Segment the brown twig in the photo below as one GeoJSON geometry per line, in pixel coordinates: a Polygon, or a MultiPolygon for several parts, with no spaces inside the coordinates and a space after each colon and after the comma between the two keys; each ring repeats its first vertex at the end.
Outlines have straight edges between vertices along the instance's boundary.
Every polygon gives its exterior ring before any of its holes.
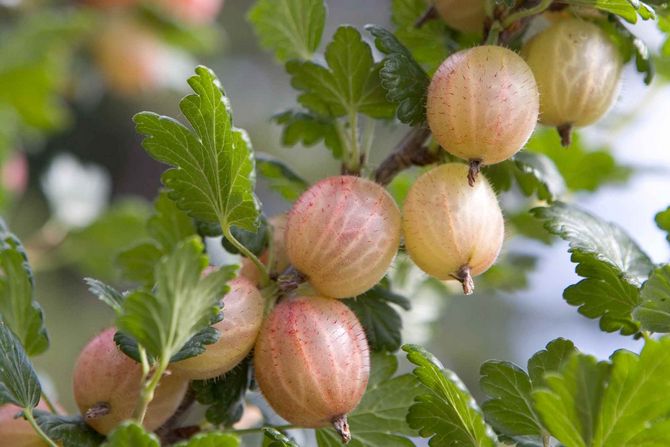
{"type": "Polygon", "coordinates": [[[198,426],[195,432],[193,427],[177,427],[185,413],[188,411],[195,401],[195,394],[189,385],[188,390],[179,406],[173,415],[160,427],[155,432],[161,441],[161,445],[169,445],[189,438],[199,431],[198,426]]]}
{"type": "Polygon", "coordinates": [[[414,27],[416,28],[420,28],[426,23],[431,20],[437,19],[438,15],[437,11],[435,7],[436,6],[430,6],[419,19],[415,22],[414,27]]]}
{"type": "Polygon", "coordinates": [[[375,171],[374,176],[376,182],[382,185],[388,185],[398,173],[414,165],[419,166],[423,166],[434,163],[440,160],[440,154],[431,153],[423,144],[430,135],[429,129],[425,127],[416,127],[406,134],[393,151],[379,166],[375,171]]]}

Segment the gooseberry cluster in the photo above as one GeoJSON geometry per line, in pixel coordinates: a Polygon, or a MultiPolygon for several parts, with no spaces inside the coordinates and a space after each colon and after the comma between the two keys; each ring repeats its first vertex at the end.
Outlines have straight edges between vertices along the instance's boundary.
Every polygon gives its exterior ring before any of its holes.
{"type": "MultiPolygon", "coordinates": [[[[496,261],[504,240],[504,219],[494,190],[479,168],[509,159],[523,147],[539,122],[557,127],[567,144],[571,127],[595,123],[610,108],[617,91],[623,61],[613,43],[597,25],[579,18],[567,17],[557,21],[526,43],[521,55],[498,45],[481,45],[452,54],[437,69],[427,90],[426,119],[436,144],[467,163],[449,162],[427,170],[412,184],[401,211],[382,185],[358,176],[342,175],[320,180],[301,195],[288,213],[269,219],[273,241],[260,257],[278,284],[294,284],[267,299],[260,271],[249,259],[243,259],[239,276],[229,283],[230,291],[221,299],[225,318],[214,325],[221,337],[196,357],[172,363],[158,386],[144,419],[145,428],[155,431],[175,412],[192,380],[216,379],[252,355],[256,382],[271,407],[288,422],[303,427],[323,427],[332,424],[346,443],[350,438],[346,417],[360,402],[369,380],[370,358],[365,331],[355,314],[341,300],[362,295],[381,281],[401,246],[418,267],[438,280],[459,280],[466,295],[474,291],[473,277],[482,274],[496,261]]],[[[74,395],[85,421],[98,432],[106,435],[123,420],[132,418],[144,376],[140,365],[121,352],[114,342],[115,329],[110,327],[94,338],[82,351],[74,369],[74,395]]],[[[450,26],[460,31],[476,33],[484,30],[486,14],[483,1],[435,0],[435,8],[450,26]]],[[[19,422],[3,423],[16,409],[8,406],[0,408],[0,437],[17,440],[11,445],[34,445],[34,433],[19,422]]],[[[132,72],[129,78],[132,82],[144,77],[132,72]]]]}

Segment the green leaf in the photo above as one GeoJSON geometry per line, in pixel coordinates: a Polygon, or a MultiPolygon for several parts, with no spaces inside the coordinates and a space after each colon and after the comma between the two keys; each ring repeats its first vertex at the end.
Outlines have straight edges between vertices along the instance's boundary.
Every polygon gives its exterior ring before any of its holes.
{"type": "Polygon", "coordinates": [[[146,238],[147,234],[145,226],[146,221],[150,214],[150,209],[144,201],[134,199],[117,201],[92,223],[86,228],[70,232],[60,249],[60,254],[67,260],[74,263],[85,275],[111,282],[117,278],[115,260],[120,252],[146,238]]]}
{"type": "Polygon", "coordinates": [[[64,447],[98,447],[105,438],[86,424],[81,415],[71,416],[67,416],[55,415],[46,411],[36,410],[34,413],[36,421],[42,430],[53,440],[57,442],[64,447]]]}
{"type": "Polygon", "coordinates": [[[396,108],[386,100],[385,93],[380,84],[379,72],[381,65],[375,64],[370,46],[362,40],[360,33],[352,26],[341,26],[336,32],[325,53],[325,57],[328,67],[316,63],[293,60],[286,64],[286,69],[292,77],[292,86],[302,92],[298,99],[301,104],[318,116],[339,117],[356,113],[362,113],[375,118],[391,118],[396,108]]]}
{"type": "Polygon", "coordinates": [[[567,288],[564,293],[564,299],[571,305],[579,306],[579,312],[590,318],[600,318],[600,325],[603,330],[610,332],[619,330],[623,334],[632,334],[637,332],[639,324],[632,319],[632,311],[639,303],[639,287],[653,268],[651,260],[627,234],[618,226],[604,221],[576,207],[558,201],[547,207],[530,210],[537,218],[545,221],[545,229],[570,243],[571,260],[578,264],[575,271],[585,279],[567,288]]]}
{"type": "Polygon", "coordinates": [[[511,190],[512,180],[515,179],[517,184],[524,195],[529,196],[536,194],[538,199],[550,202],[557,200],[564,192],[566,187],[562,177],[552,160],[545,155],[524,151],[517,154],[511,159],[485,168],[485,175],[491,182],[496,190],[503,191],[511,190]]]}
{"type": "Polygon", "coordinates": [[[160,447],[160,443],[157,437],[152,433],[148,433],[139,425],[134,422],[125,422],[120,425],[108,436],[108,440],[102,447],[160,447]]]}
{"type": "Polygon", "coordinates": [[[474,400],[460,380],[453,372],[446,370],[436,358],[419,346],[413,345],[406,345],[402,347],[407,353],[407,359],[418,367],[412,372],[424,386],[428,388],[429,393],[423,394],[418,397],[416,403],[410,407],[407,420],[411,427],[419,430],[419,434],[425,438],[431,437],[429,444],[433,447],[467,446],[480,447],[494,447],[496,443],[496,437],[490,427],[485,423],[481,411],[474,400]]]}
{"type": "Polygon", "coordinates": [[[153,358],[166,360],[178,353],[195,334],[209,326],[212,318],[218,314],[218,302],[228,289],[226,283],[234,276],[235,268],[223,267],[201,279],[202,272],[208,264],[207,257],[203,253],[204,247],[199,238],[193,237],[178,244],[170,255],[163,257],[156,267],[156,290],[152,293],[145,291],[135,291],[126,296],[121,315],[117,317],[116,324],[120,330],[136,339],[153,358]]]}
{"type": "Polygon", "coordinates": [[[624,445],[635,445],[629,441],[662,418],[666,419],[670,408],[670,401],[666,398],[670,390],[670,376],[664,372],[670,371],[670,338],[666,337],[658,341],[647,340],[639,356],[624,350],[616,351],[611,360],[613,365],[602,400],[597,427],[592,444],[597,447],[618,447],[624,445]]]}
{"type": "Polygon", "coordinates": [[[36,355],[45,351],[50,344],[44,323],[43,311],[34,298],[34,281],[32,271],[28,263],[27,256],[21,243],[16,236],[10,233],[3,220],[0,218],[0,317],[5,323],[19,338],[28,355],[36,355]]]}
{"type": "Polygon", "coordinates": [[[641,292],[641,301],[639,306],[635,310],[633,315],[641,324],[641,328],[652,332],[663,333],[670,333],[670,265],[667,264],[654,270],[649,279],[643,286],[641,292]]]}
{"type": "Polygon", "coordinates": [[[600,10],[618,15],[628,22],[633,24],[637,22],[638,15],[644,20],[655,19],[655,14],[653,8],[638,0],[565,0],[565,4],[580,6],[594,7],[600,10]]]}
{"type": "Polygon", "coordinates": [[[254,6],[249,12],[248,17],[261,44],[265,48],[274,52],[276,58],[282,62],[298,57],[306,60],[310,59],[319,46],[325,25],[326,15],[326,7],[323,0],[258,0],[254,6]]]}
{"type": "Polygon", "coordinates": [[[427,69],[428,73],[433,73],[437,68],[449,55],[451,50],[455,49],[456,43],[447,32],[447,28],[442,20],[432,20],[417,28],[415,24],[431,5],[429,0],[392,0],[392,23],[396,26],[395,34],[401,43],[410,50],[413,57],[427,69]]]}
{"type": "MultiPolygon", "coordinates": [[[[392,377],[398,367],[398,361],[394,355],[386,353],[374,353],[371,357],[371,374],[366,391],[360,404],[348,417],[352,438],[349,446],[354,447],[410,447],[414,444],[405,436],[416,436],[416,432],[409,427],[405,419],[407,409],[418,395],[423,391],[421,385],[412,375],[408,374],[392,377]]],[[[317,429],[316,434],[319,447],[330,447],[341,446],[341,438],[331,429],[317,429]]]]}
{"type": "Polygon", "coordinates": [[[534,388],[545,387],[544,375],[550,372],[556,372],[561,371],[564,366],[574,353],[578,352],[572,341],[561,338],[558,338],[548,343],[545,349],[534,354],[528,361],[528,372],[534,388]]]}
{"type": "Polygon", "coordinates": [[[655,221],[658,227],[662,230],[668,233],[667,239],[670,243],[670,206],[667,209],[661,212],[657,213],[655,217],[655,221]]]}
{"type": "Polygon", "coordinates": [[[90,292],[98,297],[103,302],[119,313],[122,309],[124,298],[122,294],[112,287],[102,282],[92,278],[85,278],[84,280],[88,286],[90,292]]]}
{"type": "Polygon", "coordinates": [[[144,136],[143,146],[152,157],[173,167],[162,174],[162,180],[168,189],[170,197],[177,202],[177,206],[194,218],[202,221],[220,223],[226,230],[231,224],[251,231],[255,229],[258,212],[258,205],[253,193],[254,183],[254,168],[250,142],[245,132],[232,126],[232,118],[229,104],[214,73],[206,67],[199,66],[188,82],[195,93],[184,98],[180,103],[180,109],[194,130],[189,129],[173,119],[148,112],[138,113],[134,118],[138,132],[144,136]]]}
{"type": "Polygon", "coordinates": [[[398,104],[397,116],[400,121],[414,126],[426,122],[426,111],[425,107],[427,90],[430,80],[427,74],[415,60],[409,50],[401,44],[395,36],[388,31],[378,26],[369,25],[365,28],[374,36],[377,49],[386,55],[383,61],[383,67],[380,72],[381,84],[385,91],[388,100],[398,104]]]}
{"type": "Polygon", "coordinates": [[[652,53],[646,45],[643,40],[637,37],[625,26],[619,20],[609,20],[611,21],[598,23],[600,27],[604,29],[618,48],[624,61],[627,62],[634,58],[637,71],[644,75],[644,81],[646,85],[650,85],[653,80],[655,73],[655,66],[652,53]]]}
{"type": "Polygon", "coordinates": [[[268,183],[270,188],[278,193],[285,199],[290,202],[295,201],[309,186],[308,182],[299,176],[281,161],[257,153],[257,163],[256,167],[258,172],[268,183]]]}
{"type": "Polygon", "coordinates": [[[626,166],[617,165],[616,161],[608,149],[603,148],[595,150],[589,150],[582,142],[578,134],[573,132],[572,145],[567,149],[562,147],[557,133],[554,129],[538,128],[526,145],[526,151],[543,154],[550,158],[554,163],[569,190],[574,191],[595,191],[601,186],[608,183],[620,183],[628,179],[632,170],[626,166]]]}
{"type": "Polygon", "coordinates": [[[5,385],[2,391],[3,397],[1,400],[12,403],[22,408],[35,408],[41,399],[41,387],[37,376],[20,341],[7,325],[0,319],[0,384],[5,385]]]}
{"type": "Polygon", "coordinates": [[[159,248],[154,243],[146,242],[135,246],[119,253],[116,258],[115,261],[121,272],[124,279],[131,281],[135,281],[150,286],[154,284],[154,268],[163,254],[159,248]]]}
{"type": "Polygon", "coordinates": [[[240,443],[239,439],[233,435],[220,433],[210,433],[208,434],[203,434],[197,435],[184,442],[176,444],[176,447],[238,447],[240,443]]]}
{"type": "Polygon", "coordinates": [[[411,308],[410,302],[404,297],[394,293],[390,290],[388,284],[381,284],[374,287],[360,296],[343,301],[356,315],[365,331],[371,350],[395,352],[400,348],[401,340],[402,320],[396,309],[389,304],[395,304],[406,310],[411,308]]]}
{"type": "Polygon", "coordinates": [[[284,146],[294,146],[299,143],[306,147],[310,147],[322,141],[331,151],[335,159],[342,159],[343,151],[342,143],[338,134],[335,120],[318,116],[312,113],[299,110],[290,109],[273,116],[273,119],[276,123],[284,126],[281,141],[284,146]]]}
{"type": "Polygon", "coordinates": [[[222,425],[229,428],[242,417],[244,406],[243,401],[246,391],[251,385],[251,360],[247,358],[226,374],[215,379],[199,381],[192,381],[190,385],[195,394],[196,401],[207,406],[206,415],[207,421],[215,425],[222,425]]]}
{"type": "Polygon", "coordinates": [[[482,408],[486,416],[486,420],[498,431],[510,436],[519,435],[542,435],[542,425],[533,408],[531,393],[532,387],[528,374],[517,366],[511,363],[492,360],[483,364],[480,370],[481,377],[480,384],[482,391],[492,398],[483,404],[482,408]]]}
{"type": "Polygon", "coordinates": [[[185,213],[177,207],[175,202],[171,200],[166,192],[161,192],[156,200],[154,204],[155,212],[147,221],[147,232],[156,242],[164,254],[172,251],[177,244],[186,238],[196,234],[196,228],[191,218],[185,213]]]}
{"type": "Polygon", "coordinates": [[[593,357],[582,354],[575,354],[567,362],[562,372],[545,374],[544,379],[547,387],[533,391],[536,409],[540,415],[544,424],[553,436],[567,446],[574,447],[583,447],[590,446],[595,432],[595,426],[598,415],[598,409],[603,398],[605,384],[610,371],[610,365],[606,362],[599,362],[593,357]]]}
{"type": "Polygon", "coordinates": [[[264,427],[263,430],[264,436],[264,440],[263,447],[300,447],[295,442],[282,433],[275,429],[271,427],[264,427]]]}
{"type": "Polygon", "coordinates": [[[528,287],[529,277],[534,270],[537,263],[537,257],[530,255],[519,253],[505,253],[497,260],[495,264],[484,273],[478,280],[478,289],[481,291],[485,290],[494,292],[499,291],[511,292],[525,289],[528,287]]]}

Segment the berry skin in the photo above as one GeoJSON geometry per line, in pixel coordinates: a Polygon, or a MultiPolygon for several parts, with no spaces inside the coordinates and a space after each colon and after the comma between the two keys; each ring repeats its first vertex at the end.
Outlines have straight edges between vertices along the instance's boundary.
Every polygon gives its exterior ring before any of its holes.
{"type": "MultiPolygon", "coordinates": [[[[107,434],[123,421],[130,418],[137,403],[143,378],[140,364],[129,358],[118,349],[113,340],[115,328],[108,328],[88,343],[79,355],[74,368],[73,385],[75,400],[87,423],[101,434],[107,434]]],[[[154,397],[149,406],[144,422],[144,427],[150,431],[157,429],[174,413],[184,397],[188,384],[187,380],[177,375],[165,375],[161,380],[154,397]]]]}
{"type": "MultiPolygon", "coordinates": [[[[22,408],[12,404],[0,405],[0,441],[2,446],[15,447],[47,447],[47,444],[39,436],[26,420],[22,418],[15,418],[16,414],[22,411],[22,408]]],[[[44,402],[40,402],[36,408],[40,410],[49,411],[49,409],[44,402]]]]}
{"type": "Polygon", "coordinates": [[[198,356],[174,363],[170,366],[173,371],[191,380],[203,380],[220,376],[234,367],[250,352],[254,345],[262,323],[264,310],[264,300],[259,291],[247,278],[239,277],[230,282],[230,291],[223,297],[223,311],[224,319],[213,326],[220,332],[220,338],[216,343],[206,346],[205,352],[198,356]]]}
{"type": "Polygon", "coordinates": [[[479,33],[483,31],[484,23],[486,16],[484,5],[484,0],[435,0],[434,5],[436,10],[440,16],[448,26],[458,31],[472,33],[479,33]]]}
{"type": "Polygon", "coordinates": [[[523,59],[511,50],[497,46],[485,45],[457,52],[446,59],[434,75],[427,92],[427,119],[435,140],[450,153],[471,162],[473,168],[470,175],[473,181],[480,164],[494,164],[508,159],[522,148],[532,133],[538,120],[539,96],[533,73],[523,59]]]}
{"type": "Polygon", "coordinates": [[[314,288],[322,295],[335,298],[343,298],[355,296],[365,292],[381,280],[393,259],[399,246],[401,222],[400,211],[392,198],[380,185],[368,180],[351,176],[337,176],[324,179],[314,185],[297,200],[288,216],[286,235],[286,247],[288,256],[293,266],[306,276],[314,288]]]}
{"type": "Polygon", "coordinates": [[[540,93],[541,103],[540,122],[547,125],[556,126],[564,138],[564,142],[569,144],[568,137],[572,126],[586,126],[599,120],[611,107],[619,90],[623,61],[616,46],[602,29],[593,23],[576,18],[571,18],[558,21],[526,43],[522,53],[534,73],[540,93]]]}
{"type": "Polygon", "coordinates": [[[358,405],[366,388],[369,376],[369,349],[363,328],[351,310],[338,300],[320,297],[295,297],[286,299],[277,305],[264,323],[255,348],[254,362],[256,379],[262,392],[273,409],[290,423],[305,427],[322,427],[334,424],[345,440],[349,439],[346,415],[358,405]]]}
{"type": "MultiPolygon", "coordinates": [[[[285,238],[287,214],[280,214],[267,219],[272,229],[274,259],[273,264],[269,269],[270,273],[281,274],[290,264],[286,251],[285,242],[285,238]]],[[[247,258],[242,258],[239,275],[248,278],[253,283],[259,285],[261,278],[260,273],[252,261],[247,258]]],[[[266,267],[269,260],[269,253],[267,249],[261,255],[259,259],[266,267]]]]}
{"type": "Polygon", "coordinates": [[[462,282],[465,294],[470,294],[473,290],[472,276],[476,276],[487,270],[494,262],[500,251],[504,237],[504,220],[494,192],[484,176],[480,176],[471,188],[465,180],[468,166],[458,163],[448,163],[435,168],[419,177],[409,190],[403,209],[403,227],[406,248],[413,261],[425,272],[441,280],[456,279],[462,282]]]}

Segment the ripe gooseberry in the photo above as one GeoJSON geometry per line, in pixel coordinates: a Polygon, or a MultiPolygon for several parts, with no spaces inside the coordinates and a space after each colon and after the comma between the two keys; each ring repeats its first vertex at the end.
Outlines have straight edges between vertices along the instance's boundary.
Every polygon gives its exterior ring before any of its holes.
{"type": "Polygon", "coordinates": [[[230,290],[223,298],[223,320],[213,325],[220,333],[219,341],[207,346],[205,352],[197,356],[171,364],[171,370],[191,380],[202,380],[217,377],[232,369],[250,352],[254,345],[262,323],[264,311],[264,300],[259,291],[247,278],[239,277],[230,282],[230,290]]]}
{"type": "MultiPolygon", "coordinates": [[[[32,426],[24,418],[16,418],[17,414],[23,409],[13,404],[0,405],[0,438],[3,446],[18,447],[47,447],[46,442],[37,434],[32,426]]],[[[40,410],[49,411],[48,406],[41,400],[36,408],[40,410]]]]}
{"type": "Polygon", "coordinates": [[[610,109],[619,90],[623,61],[618,48],[601,28],[593,23],[576,18],[570,18],[556,22],[529,41],[525,46],[522,53],[533,72],[540,92],[540,103],[541,107],[540,122],[547,125],[556,126],[561,136],[563,145],[569,145],[572,126],[585,126],[596,122],[610,109]]]}
{"type": "Polygon", "coordinates": [[[448,26],[458,31],[472,33],[482,32],[486,15],[484,0],[434,0],[434,6],[437,12],[448,26]]]}
{"type": "Polygon", "coordinates": [[[351,297],[363,293],[378,283],[384,275],[397,251],[400,239],[401,219],[400,211],[392,198],[383,187],[369,180],[351,176],[337,176],[324,179],[315,184],[296,201],[288,216],[286,235],[286,250],[292,265],[307,277],[312,286],[322,295],[337,298],[351,297]]]}
{"type": "MultiPolygon", "coordinates": [[[[272,235],[273,265],[268,267],[271,274],[281,274],[290,264],[286,251],[285,242],[285,238],[287,214],[280,214],[267,219],[272,229],[272,235]]],[[[254,263],[247,258],[242,258],[239,275],[248,278],[252,283],[258,285],[261,279],[260,273],[254,263]]],[[[266,249],[258,259],[266,266],[270,260],[270,252],[266,249]]]]}
{"type": "MultiPolygon", "coordinates": [[[[138,401],[143,378],[141,366],[121,352],[117,347],[113,339],[115,332],[115,328],[108,328],[88,343],[81,352],[75,364],[73,376],[73,387],[75,400],[86,422],[101,434],[107,434],[123,421],[131,417],[138,401]]],[[[161,380],[156,390],[154,398],[149,405],[143,425],[148,431],[153,431],[169,419],[179,406],[187,390],[188,380],[177,375],[165,375],[161,380]]]]}
{"type": "Polygon", "coordinates": [[[484,176],[479,176],[471,188],[464,177],[469,169],[466,165],[458,163],[448,163],[433,169],[421,175],[409,190],[403,209],[403,227],[406,248],[413,261],[425,272],[441,280],[456,279],[462,283],[464,292],[469,295],[474,289],[472,277],[481,274],[493,264],[500,251],[504,236],[504,219],[493,190],[484,176]]]}
{"type": "Polygon", "coordinates": [[[255,348],[254,361],[256,379],[261,391],[273,409],[282,417],[291,423],[304,427],[318,428],[332,424],[347,443],[350,438],[346,415],[358,405],[366,388],[369,376],[369,350],[364,330],[355,315],[346,305],[335,299],[313,296],[288,298],[282,301],[274,308],[263,325],[255,348]]]}
{"type": "Polygon", "coordinates": [[[469,180],[471,185],[482,164],[494,164],[508,159],[522,148],[532,133],[538,120],[539,96],[533,73],[523,59],[511,50],[498,46],[484,45],[454,53],[445,60],[434,75],[427,92],[427,121],[436,141],[448,152],[470,162],[469,180]]]}

